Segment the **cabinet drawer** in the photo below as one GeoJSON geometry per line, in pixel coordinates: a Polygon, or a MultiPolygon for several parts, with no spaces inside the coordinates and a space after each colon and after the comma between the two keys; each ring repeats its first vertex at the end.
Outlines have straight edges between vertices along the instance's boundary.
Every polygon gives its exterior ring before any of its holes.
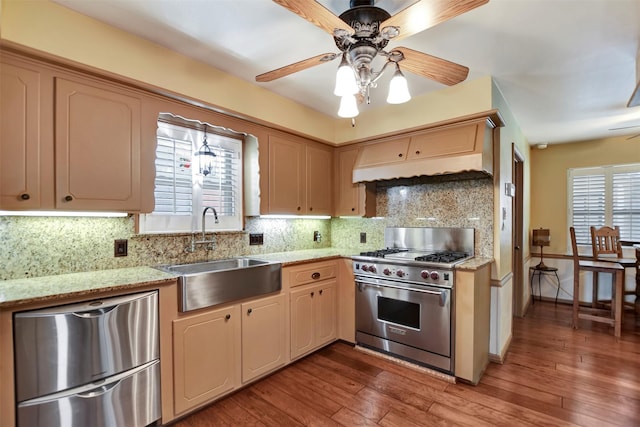
{"type": "Polygon", "coordinates": [[[311,263],[293,267],[287,267],[283,270],[283,274],[289,282],[289,286],[293,287],[324,280],[336,277],[337,273],[337,265],[336,261],[329,261],[325,262],[311,263]]]}
{"type": "Polygon", "coordinates": [[[161,418],[160,399],[160,361],[154,361],[145,365],[100,381],[73,389],[24,402],[18,405],[18,427],[42,427],[63,426],[67,427],[86,426],[117,426],[144,427],[161,418]]]}
{"type": "Polygon", "coordinates": [[[158,322],[158,294],[155,291],[17,313],[14,320],[16,388],[18,402],[93,382],[146,363],[159,357],[158,322]]]}

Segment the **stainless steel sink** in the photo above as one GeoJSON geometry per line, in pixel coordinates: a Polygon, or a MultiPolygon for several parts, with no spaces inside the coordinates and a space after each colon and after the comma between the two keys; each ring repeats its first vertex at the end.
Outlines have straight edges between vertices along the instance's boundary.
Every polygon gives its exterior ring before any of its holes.
{"type": "Polygon", "coordinates": [[[281,289],[281,263],[242,257],[197,263],[173,265],[160,265],[155,268],[178,275],[179,293],[179,310],[183,312],[208,307],[278,291],[281,289]]]}

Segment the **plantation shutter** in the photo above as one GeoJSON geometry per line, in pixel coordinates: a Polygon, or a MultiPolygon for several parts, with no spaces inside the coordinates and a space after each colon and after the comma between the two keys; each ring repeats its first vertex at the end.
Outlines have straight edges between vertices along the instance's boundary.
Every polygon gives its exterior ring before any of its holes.
{"type": "Polygon", "coordinates": [[[155,163],[156,169],[155,188],[154,192],[155,200],[155,206],[154,213],[161,214],[192,215],[193,188],[192,175],[192,153],[191,142],[177,139],[159,136],[157,140],[156,159],[155,163]]]}
{"type": "Polygon", "coordinates": [[[612,224],[620,227],[620,234],[622,239],[627,240],[640,241],[640,172],[626,172],[622,173],[614,173],[612,180],[612,224]]]}
{"type": "Polygon", "coordinates": [[[594,226],[599,227],[605,224],[605,211],[606,207],[605,192],[605,174],[598,175],[583,175],[573,176],[572,185],[573,190],[572,195],[572,206],[573,218],[572,222],[576,232],[576,242],[579,244],[591,244],[590,230],[589,226],[594,226]]]}

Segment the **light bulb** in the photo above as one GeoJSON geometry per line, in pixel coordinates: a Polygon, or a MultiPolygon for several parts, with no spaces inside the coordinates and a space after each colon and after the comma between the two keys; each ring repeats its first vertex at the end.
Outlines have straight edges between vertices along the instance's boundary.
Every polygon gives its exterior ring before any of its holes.
{"type": "Polygon", "coordinates": [[[359,91],[354,72],[349,64],[347,63],[346,56],[343,54],[342,60],[338,69],[336,76],[336,83],[334,93],[336,96],[355,95],[359,91]]]}
{"type": "Polygon", "coordinates": [[[400,70],[398,65],[396,62],[396,70],[391,80],[388,93],[387,102],[391,104],[399,104],[404,103],[410,100],[411,96],[408,89],[407,81],[405,77],[400,70]]]}
{"type": "Polygon", "coordinates": [[[358,116],[359,112],[358,110],[357,103],[355,95],[345,95],[341,97],[340,106],[338,112],[338,116],[345,118],[352,118],[358,116]]]}

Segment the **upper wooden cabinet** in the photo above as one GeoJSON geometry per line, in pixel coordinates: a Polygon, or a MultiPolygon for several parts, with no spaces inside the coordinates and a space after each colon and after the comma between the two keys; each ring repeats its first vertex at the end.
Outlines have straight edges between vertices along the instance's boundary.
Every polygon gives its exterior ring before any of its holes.
{"type": "Polygon", "coordinates": [[[336,150],[334,160],[334,175],[335,179],[334,188],[334,216],[358,216],[371,217],[375,216],[376,209],[375,204],[375,186],[371,184],[353,183],[353,170],[358,153],[358,147],[336,150]]]}
{"type": "Polygon", "coordinates": [[[141,103],[139,99],[124,93],[92,83],[87,84],[56,77],[55,154],[56,178],[56,192],[55,207],[63,209],[136,211],[140,210],[140,125],[141,103]]]}
{"type": "MultiPolygon", "coordinates": [[[[153,181],[146,179],[144,191],[141,187],[141,117],[143,94],[119,85],[79,75],[52,65],[2,52],[0,71],[1,96],[0,133],[0,209],[17,210],[42,209],[139,212],[152,210],[152,203],[148,203],[142,208],[141,191],[153,194],[153,181]]],[[[147,126],[155,129],[157,117],[147,126]]],[[[155,132],[148,145],[155,145],[155,132]]]]}
{"type": "Polygon", "coordinates": [[[313,142],[290,136],[270,134],[268,138],[268,166],[267,187],[263,194],[268,194],[268,201],[267,212],[260,212],[271,214],[317,215],[332,215],[332,149],[313,142]]]}
{"type": "Polygon", "coordinates": [[[0,209],[39,209],[41,205],[40,173],[39,160],[41,156],[42,137],[40,120],[41,116],[41,84],[42,76],[39,71],[3,63],[0,70],[0,209]]]}

